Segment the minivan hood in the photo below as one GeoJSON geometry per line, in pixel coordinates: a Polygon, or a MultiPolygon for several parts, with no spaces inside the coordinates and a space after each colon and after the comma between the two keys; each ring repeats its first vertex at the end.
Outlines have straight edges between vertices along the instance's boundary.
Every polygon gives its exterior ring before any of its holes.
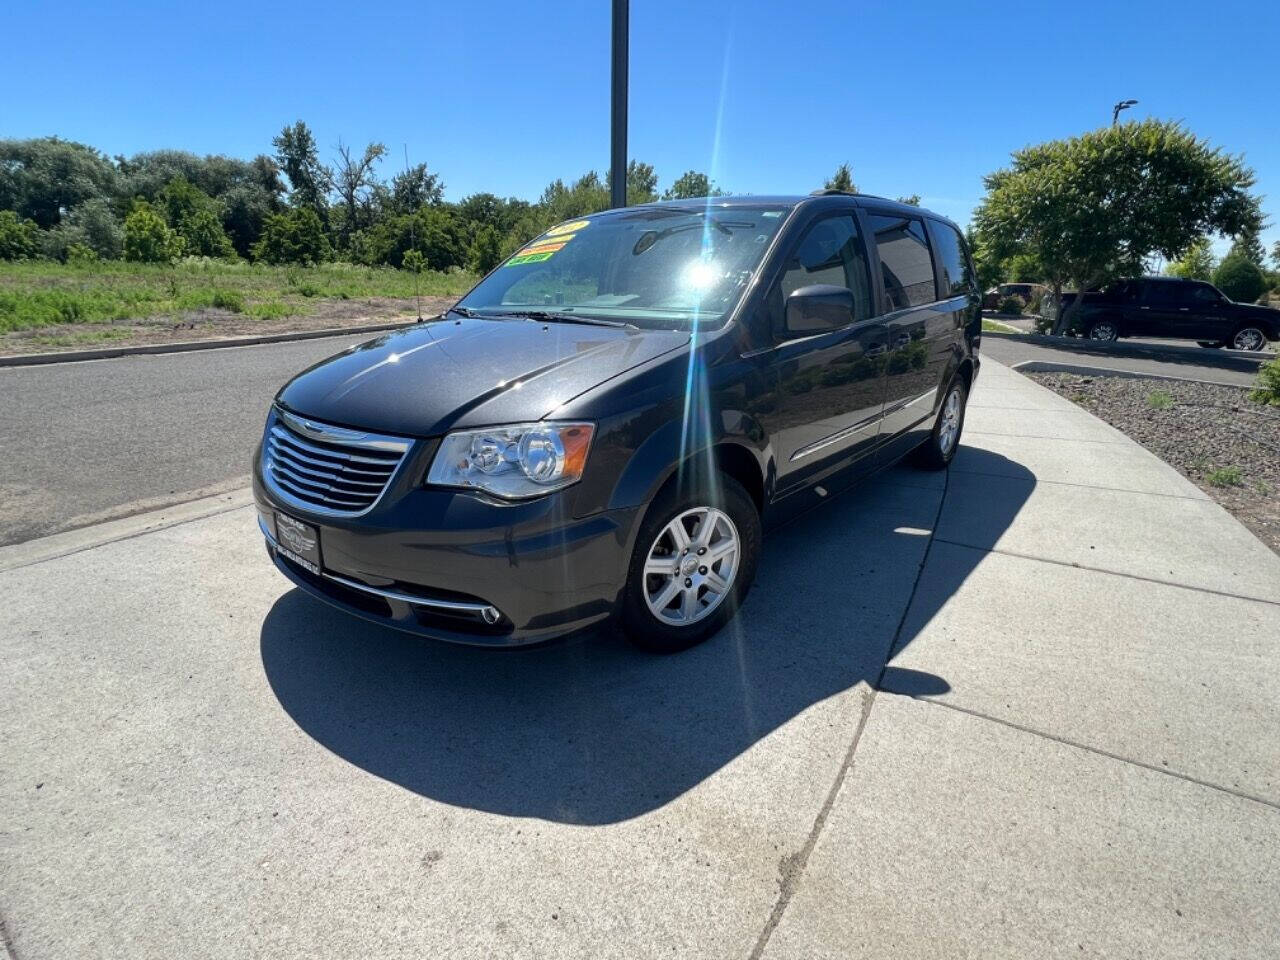
{"type": "Polygon", "coordinates": [[[690,334],[682,331],[647,331],[580,324],[472,318],[436,320],[363,343],[311,367],[291,380],[279,393],[276,401],[287,410],[333,424],[407,436],[433,436],[455,428],[542,419],[572,398],[629,369],[688,343],[690,334]]]}

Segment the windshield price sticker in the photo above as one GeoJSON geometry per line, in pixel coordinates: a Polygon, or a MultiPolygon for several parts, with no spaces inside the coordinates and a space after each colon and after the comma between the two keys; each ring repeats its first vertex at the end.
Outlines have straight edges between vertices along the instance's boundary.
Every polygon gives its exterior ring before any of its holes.
{"type": "Polygon", "coordinates": [[[575,237],[577,232],[591,224],[589,220],[578,220],[556,226],[547,231],[542,237],[522,249],[507,262],[505,266],[513,266],[543,262],[549,259],[575,237]]]}

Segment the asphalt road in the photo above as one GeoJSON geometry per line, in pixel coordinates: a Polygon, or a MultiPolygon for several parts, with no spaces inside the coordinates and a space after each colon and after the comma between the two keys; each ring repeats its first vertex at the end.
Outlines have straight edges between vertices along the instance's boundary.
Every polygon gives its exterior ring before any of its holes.
{"type": "MultiPolygon", "coordinates": [[[[0,545],[15,543],[240,487],[247,483],[251,453],[258,440],[267,406],[277,389],[294,373],[366,338],[367,334],[340,338],[0,370],[0,518],[0,545]]],[[[1257,362],[1222,351],[1130,341],[1113,345],[1094,345],[1085,341],[986,335],[982,352],[1006,364],[1045,359],[1244,384],[1252,383],[1257,362]]]]}
{"type": "Polygon", "coordinates": [[[1047,361],[1172,377],[1248,386],[1254,383],[1260,363],[1275,357],[1274,353],[1246,354],[1235,351],[1206,349],[1183,341],[1125,340],[1115,343],[1097,343],[1083,339],[995,334],[988,332],[983,335],[981,352],[1011,366],[1028,361],[1047,361]]]}
{"type": "Polygon", "coordinates": [[[268,404],[276,391],[293,373],[370,336],[366,334],[340,338],[32,367],[0,368],[0,517],[0,544],[10,544],[246,484],[252,451],[259,438],[268,404]]]}

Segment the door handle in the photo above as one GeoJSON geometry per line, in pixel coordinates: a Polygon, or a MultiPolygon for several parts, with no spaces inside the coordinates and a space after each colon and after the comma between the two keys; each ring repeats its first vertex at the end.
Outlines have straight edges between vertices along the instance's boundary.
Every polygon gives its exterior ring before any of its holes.
{"type": "Polygon", "coordinates": [[[881,343],[871,347],[865,352],[868,357],[874,357],[882,355],[886,352],[887,348],[885,344],[881,343]]]}
{"type": "Polygon", "coordinates": [[[1179,308],[1180,312],[1189,312],[1190,308],[1186,307],[1181,307],[1183,308],[1179,308]]]}
{"type": "Polygon", "coordinates": [[[1148,310],[1151,308],[1148,306],[1140,306],[1141,311],[1142,310],[1148,310]]]}

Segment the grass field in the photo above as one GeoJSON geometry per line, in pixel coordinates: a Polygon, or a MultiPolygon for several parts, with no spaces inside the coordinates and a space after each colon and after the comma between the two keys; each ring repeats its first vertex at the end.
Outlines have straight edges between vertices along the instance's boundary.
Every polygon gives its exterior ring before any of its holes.
{"type": "Polygon", "coordinates": [[[217,309],[251,318],[267,319],[311,313],[320,301],[460,295],[476,280],[471,274],[425,272],[416,277],[407,271],[332,263],[314,267],[278,267],[256,264],[190,259],[171,266],[109,261],[83,265],[67,265],[51,262],[0,262],[0,334],[66,324],[105,324],[157,318],[180,318],[190,311],[217,309]]]}

